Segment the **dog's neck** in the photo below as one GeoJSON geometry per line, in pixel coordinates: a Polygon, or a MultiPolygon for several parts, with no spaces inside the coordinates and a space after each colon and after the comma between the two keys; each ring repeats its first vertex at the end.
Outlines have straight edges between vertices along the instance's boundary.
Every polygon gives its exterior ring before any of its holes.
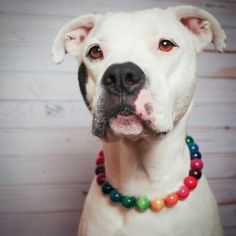
{"type": "Polygon", "coordinates": [[[128,139],[122,139],[117,143],[104,143],[103,149],[105,156],[106,175],[109,182],[123,194],[135,196],[146,196],[150,198],[157,197],[162,197],[179,187],[188,173],[190,165],[189,155],[189,151],[185,143],[186,129],[186,117],[183,117],[178,123],[173,130],[166,134],[154,139],[143,139],[139,141],[132,141],[128,139]]]}

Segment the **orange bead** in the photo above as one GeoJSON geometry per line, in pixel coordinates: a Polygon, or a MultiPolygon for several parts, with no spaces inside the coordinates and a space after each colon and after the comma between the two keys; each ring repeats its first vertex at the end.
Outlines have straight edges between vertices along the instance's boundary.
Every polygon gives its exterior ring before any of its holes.
{"type": "Polygon", "coordinates": [[[150,206],[152,210],[157,212],[161,210],[165,205],[165,203],[164,199],[160,198],[159,199],[155,199],[150,202],[150,206]]]}
{"type": "Polygon", "coordinates": [[[179,199],[178,200],[178,195],[175,193],[171,193],[168,195],[167,196],[165,199],[165,202],[168,207],[172,207],[177,203],[179,199]]]}

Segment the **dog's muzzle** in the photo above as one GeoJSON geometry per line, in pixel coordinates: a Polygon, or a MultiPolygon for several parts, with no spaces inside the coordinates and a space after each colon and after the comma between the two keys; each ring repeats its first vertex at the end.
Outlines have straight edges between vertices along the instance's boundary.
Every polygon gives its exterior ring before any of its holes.
{"type": "Polygon", "coordinates": [[[142,117],[139,116],[137,112],[135,103],[140,93],[143,89],[146,81],[146,77],[143,71],[140,67],[135,64],[130,62],[118,64],[113,64],[108,67],[104,73],[101,82],[103,92],[100,98],[100,101],[97,107],[97,111],[94,115],[93,124],[93,134],[101,138],[105,136],[109,133],[115,136],[133,136],[138,135],[142,133],[143,129],[142,117]]]}

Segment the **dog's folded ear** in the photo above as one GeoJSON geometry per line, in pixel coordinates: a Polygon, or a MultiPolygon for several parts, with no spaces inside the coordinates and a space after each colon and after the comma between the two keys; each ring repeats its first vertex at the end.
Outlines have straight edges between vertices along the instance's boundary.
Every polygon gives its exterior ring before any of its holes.
{"type": "Polygon", "coordinates": [[[219,52],[223,52],[226,46],[226,37],[225,33],[220,24],[215,17],[206,11],[192,6],[179,6],[175,7],[169,8],[176,16],[179,21],[186,27],[196,36],[197,36],[199,47],[199,51],[203,49],[205,46],[211,42],[213,42],[216,50],[219,52]]]}
{"type": "Polygon", "coordinates": [[[59,31],[53,43],[52,50],[52,58],[55,63],[61,63],[63,60],[65,52],[66,53],[68,53],[76,57],[78,56],[81,48],[82,43],[89,33],[94,26],[99,16],[100,15],[90,14],[89,15],[85,15],[74,19],[66,23],[59,31]]]}

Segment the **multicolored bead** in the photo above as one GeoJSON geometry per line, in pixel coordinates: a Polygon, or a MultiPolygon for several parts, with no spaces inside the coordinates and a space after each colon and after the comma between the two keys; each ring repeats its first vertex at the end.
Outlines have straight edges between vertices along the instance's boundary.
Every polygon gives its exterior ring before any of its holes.
{"type": "Polygon", "coordinates": [[[190,154],[191,160],[196,159],[201,159],[201,157],[202,157],[200,152],[198,151],[192,151],[194,152],[190,152],[190,154]]]}
{"type": "Polygon", "coordinates": [[[101,173],[104,173],[105,171],[105,166],[103,165],[98,165],[95,170],[95,174],[97,175],[101,173]]]}
{"type": "Polygon", "coordinates": [[[192,176],[189,176],[184,179],[184,183],[188,188],[192,190],[197,186],[197,182],[196,178],[192,176]]]}
{"type": "Polygon", "coordinates": [[[151,201],[150,202],[150,206],[153,211],[158,212],[165,206],[165,202],[164,199],[160,198],[159,199],[155,199],[151,201]]]}
{"type": "Polygon", "coordinates": [[[148,209],[149,207],[149,200],[145,197],[140,197],[136,199],[135,204],[137,210],[142,212],[148,209]]]}
{"type": "Polygon", "coordinates": [[[136,201],[135,197],[127,196],[122,196],[121,201],[122,205],[126,208],[131,208],[135,205],[135,201],[136,201]]]}
{"type": "Polygon", "coordinates": [[[191,161],[191,168],[194,169],[198,170],[202,170],[203,167],[203,163],[201,159],[194,159],[192,160],[191,161]]]}
{"type": "Polygon", "coordinates": [[[122,195],[115,189],[114,189],[109,193],[111,201],[114,202],[120,202],[122,197],[122,195]]]}
{"type": "Polygon", "coordinates": [[[185,140],[186,144],[189,144],[194,142],[194,139],[190,136],[186,136],[185,140]]]}
{"type": "Polygon", "coordinates": [[[101,185],[104,183],[106,177],[105,174],[106,173],[102,173],[96,176],[98,177],[96,179],[98,184],[101,185]]]}
{"type": "Polygon", "coordinates": [[[185,185],[182,185],[179,189],[177,193],[179,199],[183,200],[184,199],[188,197],[190,192],[189,188],[185,185]]]}
{"type": "Polygon", "coordinates": [[[103,185],[102,183],[102,192],[105,194],[109,194],[113,189],[113,188],[107,181],[104,181],[103,185]]]}
{"type": "Polygon", "coordinates": [[[195,177],[197,180],[201,178],[202,173],[201,170],[196,169],[192,169],[189,171],[189,175],[195,177]]]}
{"type": "Polygon", "coordinates": [[[171,193],[167,195],[165,199],[165,203],[168,207],[172,207],[177,204],[177,203],[179,199],[178,200],[178,195],[175,193],[171,193]]]}
{"type": "Polygon", "coordinates": [[[199,148],[197,144],[195,143],[192,143],[188,144],[188,145],[190,152],[195,152],[199,150],[199,148]]]}
{"type": "Polygon", "coordinates": [[[100,155],[99,153],[97,160],[96,158],[96,165],[100,165],[104,164],[104,155],[100,155]]]}

